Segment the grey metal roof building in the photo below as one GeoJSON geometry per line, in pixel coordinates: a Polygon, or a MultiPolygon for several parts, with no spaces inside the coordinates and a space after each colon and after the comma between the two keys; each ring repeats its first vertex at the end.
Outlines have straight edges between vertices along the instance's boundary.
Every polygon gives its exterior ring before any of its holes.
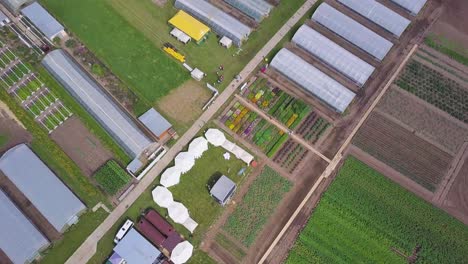
{"type": "Polygon", "coordinates": [[[317,9],[312,16],[313,20],[324,26],[351,43],[363,50],[377,59],[381,61],[391,49],[393,45],[392,43],[349,17],[340,12],[326,3],[322,3],[317,9]]]}
{"type": "Polygon", "coordinates": [[[237,47],[241,46],[242,42],[247,39],[251,32],[251,28],[250,28],[231,16],[204,0],[175,0],[175,7],[184,10],[205,23],[215,32],[219,35],[229,37],[237,47]]]}
{"type": "Polygon", "coordinates": [[[355,97],[354,93],[327,75],[305,61],[290,51],[282,48],[272,60],[270,65],[281,73],[300,86],[305,90],[318,98],[334,109],[339,112],[344,112],[355,97]]]}
{"type": "Polygon", "coordinates": [[[76,100],[92,114],[112,137],[122,146],[124,150],[134,158],[138,156],[152,143],[137,126],[112,100],[102,89],[99,85],[86,74],[75,61],[68,56],[63,50],[56,50],[51,52],[43,59],[42,63],[47,70],[61,83],[76,100]]]}
{"type": "Polygon", "coordinates": [[[159,138],[173,126],[158,112],[153,108],[150,108],[150,109],[138,118],[153,134],[159,138]]]}
{"type": "Polygon", "coordinates": [[[9,18],[0,10],[0,27],[3,27],[7,23],[9,22],[9,18]]]}
{"type": "Polygon", "coordinates": [[[162,253],[137,231],[132,227],[128,232],[122,239],[114,248],[114,252],[129,264],[149,264],[158,263],[157,260],[161,257],[162,253]]]}
{"type": "Polygon", "coordinates": [[[0,158],[0,169],[7,178],[15,184],[15,185],[53,226],[57,231],[64,231],[68,226],[77,222],[79,213],[86,209],[85,205],[68,189],[46,165],[24,144],[20,144],[9,150],[0,158]]]}
{"type": "Polygon", "coordinates": [[[239,10],[243,13],[252,18],[256,21],[259,22],[264,18],[268,16],[273,7],[272,5],[267,2],[263,0],[223,0],[226,2],[239,10]]]}
{"type": "Polygon", "coordinates": [[[41,250],[47,247],[49,243],[47,240],[25,216],[4,193],[0,189],[0,248],[13,263],[25,263],[33,261],[41,250]]]}
{"type": "Polygon", "coordinates": [[[375,69],[374,67],[353,54],[313,29],[304,24],[298,30],[292,39],[292,42],[304,49],[325,63],[344,75],[351,80],[360,86],[363,86],[375,69]]]}
{"type": "Polygon", "coordinates": [[[407,10],[411,13],[411,14],[416,15],[418,14],[425,4],[427,0],[390,0],[393,2],[407,10]]]}
{"type": "Polygon", "coordinates": [[[64,27],[53,17],[39,4],[35,1],[34,3],[21,10],[21,13],[31,21],[48,39],[53,40],[57,36],[64,31],[64,27]]]}
{"type": "Polygon", "coordinates": [[[210,191],[210,195],[216,199],[220,204],[224,206],[229,199],[230,199],[234,192],[236,188],[236,184],[230,179],[227,177],[223,175],[218,180],[211,189],[210,191]]]}
{"type": "Polygon", "coordinates": [[[4,5],[8,10],[14,14],[18,14],[20,10],[28,4],[33,2],[36,0],[0,0],[0,3],[4,5]]]}
{"type": "Polygon", "coordinates": [[[406,29],[411,21],[401,16],[397,13],[378,2],[374,0],[337,0],[342,4],[353,10],[391,33],[399,37],[406,29]]]}

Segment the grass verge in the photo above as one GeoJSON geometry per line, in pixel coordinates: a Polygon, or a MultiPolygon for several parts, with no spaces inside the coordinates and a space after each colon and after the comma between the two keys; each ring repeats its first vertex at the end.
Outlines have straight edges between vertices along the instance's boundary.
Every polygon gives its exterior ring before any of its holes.
{"type": "Polygon", "coordinates": [[[258,234],[263,228],[263,226],[267,223],[268,219],[282,199],[285,193],[289,191],[292,186],[291,182],[290,182],[284,178],[275,171],[269,167],[265,167],[261,174],[255,180],[250,187],[243,200],[228,219],[223,229],[235,238],[242,242],[247,247],[253,244],[258,234]]]}

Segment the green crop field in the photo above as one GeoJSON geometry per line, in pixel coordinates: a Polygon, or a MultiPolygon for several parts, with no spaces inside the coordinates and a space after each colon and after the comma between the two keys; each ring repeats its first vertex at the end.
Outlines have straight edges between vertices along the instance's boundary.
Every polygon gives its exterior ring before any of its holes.
{"type": "Polygon", "coordinates": [[[42,0],[41,2],[68,28],[74,33],[118,76],[129,85],[142,100],[147,100],[152,103],[168,93],[189,78],[189,74],[173,60],[164,54],[160,46],[156,46],[150,41],[137,29],[131,25],[115,11],[108,1],[102,0],[98,1],[92,0],[72,0],[68,1],[56,0],[42,0]]]}
{"type": "Polygon", "coordinates": [[[227,232],[247,246],[249,246],[254,242],[256,237],[268,220],[268,219],[282,199],[284,194],[288,192],[292,186],[291,182],[281,176],[276,171],[266,166],[262,172],[249,188],[249,189],[243,200],[228,219],[224,227],[223,227],[227,232]]]}
{"type": "Polygon", "coordinates": [[[4,135],[0,135],[0,148],[4,146],[8,141],[8,139],[9,141],[8,136],[4,135]]]}
{"type": "Polygon", "coordinates": [[[286,262],[291,264],[310,263],[409,263],[399,255],[395,251],[408,256],[419,245],[418,263],[465,263],[468,258],[468,228],[457,220],[394,183],[385,177],[355,158],[350,156],[346,161],[335,180],[323,196],[307,225],[301,233],[286,262]]]}
{"type": "Polygon", "coordinates": [[[131,177],[113,160],[110,160],[95,173],[94,176],[95,179],[98,183],[108,194],[113,195],[115,194],[127,184],[131,181],[131,177]]]}

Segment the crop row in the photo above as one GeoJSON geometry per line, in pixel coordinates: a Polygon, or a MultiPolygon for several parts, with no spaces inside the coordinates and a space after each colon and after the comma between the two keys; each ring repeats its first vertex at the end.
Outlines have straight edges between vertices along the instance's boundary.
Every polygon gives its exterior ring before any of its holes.
{"type": "Polygon", "coordinates": [[[297,143],[290,139],[283,145],[283,146],[276,154],[273,160],[277,163],[282,167],[286,169],[291,173],[293,173],[301,163],[304,159],[308,153],[308,150],[301,145],[297,143]]]}
{"type": "Polygon", "coordinates": [[[323,118],[319,116],[316,112],[311,112],[305,119],[298,127],[295,132],[295,133],[299,135],[312,144],[315,144],[325,133],[330,126],[330,124],[323,118]]]}
{"type": "Polygon", "coordinates": [[[131,181],[131,177],[114,161],[110,160],[94,174],[94,178],[98,183],[108,194],[113,195],[115,194],[131,181]]]}

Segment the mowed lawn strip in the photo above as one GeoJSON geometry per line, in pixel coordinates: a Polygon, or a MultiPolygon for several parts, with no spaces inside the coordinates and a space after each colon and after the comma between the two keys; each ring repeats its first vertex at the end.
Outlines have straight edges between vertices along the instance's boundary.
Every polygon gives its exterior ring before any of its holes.
{"type": "Polygon", "coordinates": [[[355,158],[350,156],[346,161],[335,180],[323,196],[307,225],[301,233],[295,245],[292,249],[286,263],[343,263],[408,263],[391,249],[393,248],[410,257],[416,246],[421,246],[418,262],[425,263],[463,263],[468,257],[468,228],[452,217],[399,186],[355,158]]]}
{"type": "Polygon", "coordinates": [[[193,244],[196,250],[189,263],[212,263],[211,259],[205,253],[198,249],[200,243],[207,230],[217,219],[223,209],[209,194],[207,184],[213,180],[213,175],[217,175],[224,174],[238,184],[246,177],[236,175],[240,169],[247,165],[241,161],[234,158],[226,161],[223,156],[225,150],[219,147],[212,147],[211,144],[209,150],[205,152],[201,158],[197,160],[194,167],[187,173],[181,176],[181,181],[178,185],[168,188],[173,194],[175,200],[184,204],[189,210],[191,217],[199,224],[192,235],[181,225],[175,224],[168,216],[166,209],[158,207],[156,203],[152,200],[151,192],[159,183],[159,176],[155,181],[135,202],[98,243],[98,247],[97,254],[93,256],[89,263],[100,264],[104,262],[109,256],[114,246],[113,239],[118,230],[127,218],[136,221],[142,212],[149,208],[154,208],[172,224],[176,229],[179,232],[193,244]]]}
{"type": "Polygon", "coordinates": [[[281,176],[275,171],[269,167],[265,167],[261,174],[258,177],[252,184],[241,202],[229,218],[223,228],[231,235],[248,247],[254,242],[257,235],[263,228],[268,219],[284,196],[284,194],[288,192],[292,186],[291,182],[281,176]]]}
{"type": "Polygon", "coordinates": [[[86,0],[74,1],[52,0],[42,0],[41,2],[50,11],[68,28],[74,33],[116,74],[134,90],[141,100],[146,100],[152,103],[180,85],[189,78],[189,74],[179,65],[165,54],[160,47],[155,45],[150,41],[137,29],[132,26],[122,17],[105,1],[86,0]]]}

